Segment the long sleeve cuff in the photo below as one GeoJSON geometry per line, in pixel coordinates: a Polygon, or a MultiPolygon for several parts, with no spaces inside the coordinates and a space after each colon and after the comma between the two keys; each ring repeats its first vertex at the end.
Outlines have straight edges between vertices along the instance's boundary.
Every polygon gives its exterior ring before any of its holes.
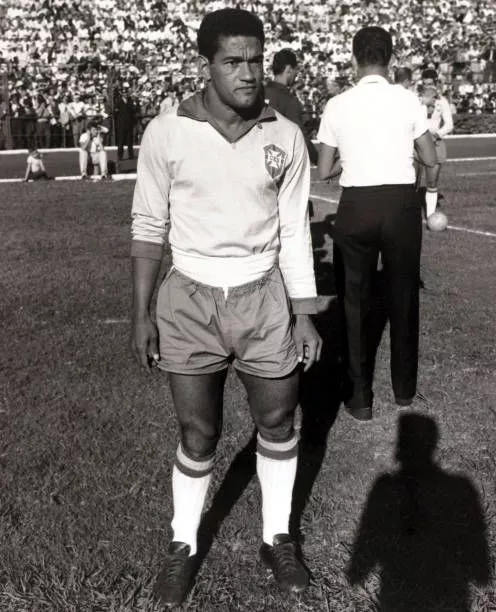
{"type": "Polygon", "coordinates": [[[163,245],[155,243],[137,240],[132,240],[131,245],[131,256],[156,260],[161,260],[163,253],[163,245]]]}
{"type": "Polygon", "coordinates": [[[306,314],[308,315],[317,314],[318,311],[317,306],[317,297],[312,297],[310,298],[295,298],[291,299],[291,303],[293,314],[306,314]]]}

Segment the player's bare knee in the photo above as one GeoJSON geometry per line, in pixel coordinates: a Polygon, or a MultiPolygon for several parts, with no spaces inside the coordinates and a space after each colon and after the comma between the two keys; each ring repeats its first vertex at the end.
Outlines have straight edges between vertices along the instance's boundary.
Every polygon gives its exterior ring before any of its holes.
{"type": "Polygon", "coordinates": [[[215,426],[200,426],[196,425],[185,425],[181,426],[181,444],[184,451],[190,458],[197,461],[201,461],[212,456],[215,452],[220,436],[220,432],[215,426]]]}
{"type": "Polygon", "coordinates": [[[256,423],[259,434],[266,440],[272,442],[285,442],[293,435],[294,431],[293,427],[294,421],[294,411],[282,410],[278,408],[273,410],[268,413],[258,417],[256,423]]]}

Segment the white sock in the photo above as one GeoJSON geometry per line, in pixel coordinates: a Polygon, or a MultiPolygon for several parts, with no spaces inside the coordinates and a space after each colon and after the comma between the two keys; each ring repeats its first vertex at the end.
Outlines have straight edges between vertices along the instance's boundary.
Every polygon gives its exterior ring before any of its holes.
{"type": "Polygon", "coordinates": [[[292,494],[296,475],[298,442],[296,435],[286,442],[282,443],[267,442],[258,434],[257,455],[257,472],[261,487],[262,495],[263,541],[269,545],[273,545],[273,539],[276,534],[289,533],[289,520],[291,512],[292,494]]]}
{"type": "Polygon", "coordinates": [[[426,210],[426,218],[428,218],[435,212],[437,204],[438,194],[437,190],[431,190],[427,189],[425,196],[426,210]]]}
{"type": "Polygon", "coordinates": [[[180,446],[177,453],[176,462],[173,468],[172,483],[174,514],[171,524],[173,531],[173,541],[184,542],[190,546],[190,556],[197,553],[197,534],[212,474],[214,457],[202,462],[194,461],[185,456],[180,446]]]}

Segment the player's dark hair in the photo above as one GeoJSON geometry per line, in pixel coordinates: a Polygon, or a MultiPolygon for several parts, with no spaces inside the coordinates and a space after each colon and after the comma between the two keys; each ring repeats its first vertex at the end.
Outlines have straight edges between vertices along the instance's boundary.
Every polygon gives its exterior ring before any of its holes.
{"type": "Polygon", "coordinates": [[[412,71],[410,68],[406,67],[400,67],[395,71],[394,78],[394,82],[398,84],[401,84],[410,81],[411,83],[412,79],[412,71]]]}
{"type": "Polygon", "coordinates": [[[296,68],[298,62],[296,54],[290,49],[284,48],[276,53],[273,58],[272,63],[272,71],[275,76],[280,75],[289,64],[292,68],[296,68]]]}
{"type": "Polygon", "coordinates": [[[211,62],[219,48],[220,44],[220,39],[224,37],[245,36],[254,37],[258,39],[263,47],[265,42],[263,23],[255,14],[245,10],[236,8],[225,8],[206,14],[200,25],[197,35],[197,42],[199,54],[205,57],[211,62]]]}
{"type": "Polygon", "coordinates": [[[438,78],[437,70],[433,69],[426,69],[422,72],[421,77],[423,79],[432,79],[437,82],[438,78]]]}
{"type": "Polygon", "coordinates": [[[392,38],[389,32],[382,28],[377,26],[368,26],[359,30],[355,35],[353,39],[352,49],[358,65],[362,67],[369,66],[378,66],[385,67],[388,65],[392,55],[392,38]]]}

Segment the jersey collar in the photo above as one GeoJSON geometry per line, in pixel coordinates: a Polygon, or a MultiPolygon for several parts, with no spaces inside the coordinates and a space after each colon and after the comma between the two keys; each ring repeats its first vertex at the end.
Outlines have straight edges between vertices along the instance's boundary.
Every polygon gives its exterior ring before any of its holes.
{"type": "MultiPolygon", "coordinates": [[[[223,137],[230,141],[231,140],[220,127],[212,116],[208,111],[204,104],[202,92],[197,92],[179,104],[177,112],[178,116],[186,117],[193,120],[210,123],[223,137]]],[[[237,138],[238,140],[248,133],[254,125],[267,121],[271,121],[278,120],[275,111],[265,103],[261,108],[260,112],[258,116],[246,122],[246,128],[241,132],[237,138]]]]}
{"type": "Polygon", "coordinates": [[[363,77],[359,80],[358,84],[360,85],[365,84],[389,84],[389,81],[384,77],[378,74],[372,74],[363,77]]]}

